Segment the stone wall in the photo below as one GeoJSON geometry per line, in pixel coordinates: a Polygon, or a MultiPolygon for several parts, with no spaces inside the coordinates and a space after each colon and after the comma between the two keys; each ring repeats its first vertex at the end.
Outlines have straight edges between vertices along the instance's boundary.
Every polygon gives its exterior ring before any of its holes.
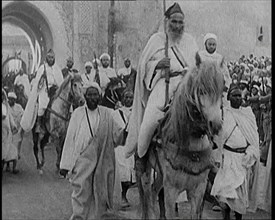
{"type": "MultiPolygon", "coordinates": [[[[218,52],[225,56],[227,60],[237,59],[240,55],[253,53],[258,56],[263,55],[271,56],[271,1],[238,1],[232,0],[222,1],[193,0],[195,1],[178,1],[182,8],[185,14],[185,21],[186,25],[185,30],[194,36],[200,48],[203,49],[202,38],[208,32],[214,32],[218,37],[218,52]],[[264,42],[257,42],[257,32],[262,25],[264,32],[264,42]]],[[[28,1],[32,4],[41,12],[48,22],[52,32],[54,49],[57,55],[57,62],[61,67],[65,66],[67,56],[73,56],[76,68],[83,72],[85,62],[94,58],[94,51],[98,57],[104,52],[108,52],[108,18],[110,5],[110,1],[28,1]]],[[[154,0],[146,1],[142,0],[130,1],[119,1],[115,0],[115,52],[114,67],[117,69],[123,67],[123,61],[127,56],[131,59],[133,68],[137,66],[139,57],[146,43],[151,35],[163,26],[162,20],[163,16],[163,0],[154,0]]],[[[166,0],[167,9],[175,1],[166,0]]],[[[8,3],[7,1],[2,8],[8,3]]]]}

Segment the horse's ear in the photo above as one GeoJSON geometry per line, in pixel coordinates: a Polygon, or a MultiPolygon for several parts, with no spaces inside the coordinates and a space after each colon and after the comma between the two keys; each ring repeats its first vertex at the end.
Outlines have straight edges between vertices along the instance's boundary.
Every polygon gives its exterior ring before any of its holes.
{"type": "Polygon", "coordinates": [[[195,56],[196,66],[199,67],[202,61],[201,62],[201,57],[199,55],[198,51],[197,51],[195,56]]]}

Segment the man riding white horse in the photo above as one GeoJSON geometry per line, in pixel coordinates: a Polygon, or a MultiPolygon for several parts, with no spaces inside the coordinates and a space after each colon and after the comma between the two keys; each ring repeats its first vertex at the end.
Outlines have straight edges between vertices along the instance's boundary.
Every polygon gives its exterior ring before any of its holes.
{"type": "Polygon", "coordinates": [[[174,3],[164,14],[167,27],[167,32],[159,32],[154,34],[149,40],[143,52],[139,61],[134,98],[133,110],[129,124],[129,134],[126,143],[128,150],[125,157],[128,157],[134,153],[137,147],[139,157],[143,157],[147,151],[150,142],[159,120],[164,116],[163,108],[165,104],[165,89],[166,85],[165,74],[165,69],[169,69],[169,75],[170,79],[169,86],[169,100],[176,90],[179,83],[183,78],[187,69],[195,65],[195,55],[198,50],[197,44],[194,38],[189,34],[184,32],[184,15],[178,3],[174,3]],[[168,42],[168,57],[165,56],[165,46],[168,42]]]}
{"type": "Polygon", "coordinates": [[[60,68],[55,62],[55,56],[54,52],[51,48],[46,55],[46,62],[40,66],[35,77],[32,90],[23,116],[21,121],[21,125],[24,130],[29,130],[33,128],[37,113],[37,120],[36,133],[44,133],[45,129],[42,123],[42,119],[46,109],[50,100],[49,93],[55,88],[53,87],[58,87],[62,84],[63,80],[63,76],[60,68]],[[38,113],[35,108],[37,101],[38,98],[38,113]]]}

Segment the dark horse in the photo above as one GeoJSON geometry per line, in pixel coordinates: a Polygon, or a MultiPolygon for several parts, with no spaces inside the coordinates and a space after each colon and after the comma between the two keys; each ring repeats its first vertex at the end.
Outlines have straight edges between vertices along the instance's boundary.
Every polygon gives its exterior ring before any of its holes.
{"type": "Polygon", "coordinates": [[[122,94],[125,88],[125,84],[122,79],[118,78],[111,78],[109,83],[107,85],[104,96],[102,98],[101,105],[102,105],[109,108],[116,109],[121,102],[122,98],[122,94]]]}
{"type": "Polygon", "coordinates": [[[157,218],[157,196],[159,196],[159,213],[161,218],[174,219],[177,215],[175,209],[175,203],[179,194],[186,190],[188,200],[191,204],[191,211],[190,215],[192,219],[201,219],[203,207],[203,199],[206,188],[208,174],[213,165],[212,152],[213,140],[213,135],[217,134],[222,125],[222,95],[224,84],[222,70],[223,61],[220,66],[213,62],[201,62],[197,53],[196,58],[197,67],[189,70],[177,90],[171,104],[164,117],[159,124],[159,128],[151,143],[147,153],[143,158],[137,160],[136,166],[137,170],[137,181],[139,189],[143,219],[157,218]],[[157,174],[151,186],[151,175],[152,167],[157,174]]]}
{"type": "Polygon", "coordinates": [[[44,122],[46,129],[45,134],[39,133],[36,132],[36,122],[32,130],[34,146],[34,154],[36,159],[37,167],[41,175],[43,173],[42,168],[45,162],[44,149],[45,145],[49,142],[49,137],[51,137],[51,142],[56,148],[57,155],[56,166],[58,171],[61,158],[62,151],[67,129],[70,118],[70,109],[72,105],[76,107],[84,104],[85,101],[82,90],[82,81],[80,75],[68,75],[64,80],[60,87],[55,91],[53,96],[50,100],[49,104],[45,112],[44,117],[44,122]],[[41,151],[42,159],[40,163],[38,154],[39,144],[41,151]]]}
{"type": "Polygon", "coordinates": [[[17,97],[16,102],[22,106],[23,108],[24,109],[25,109],[28,99],[25,93],[24,87],[25,86],[21,84],[19,85],[14,85],[14,91],[17,97]]]}

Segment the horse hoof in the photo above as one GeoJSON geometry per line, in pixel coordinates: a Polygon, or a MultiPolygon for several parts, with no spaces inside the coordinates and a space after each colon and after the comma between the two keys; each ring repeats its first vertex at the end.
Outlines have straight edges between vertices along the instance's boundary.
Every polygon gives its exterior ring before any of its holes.
{"type": "Polygon", "coordinates": [[[41,175],[43,175],[43,170],[41,168],[39,171],[40,176],[41,175]]]}
{"type": "Polygon", "coordinates": [[[44,166],[45,162],[46,161],[42,161],[40,165],[40,169],[41,168],[44,166]]]}

